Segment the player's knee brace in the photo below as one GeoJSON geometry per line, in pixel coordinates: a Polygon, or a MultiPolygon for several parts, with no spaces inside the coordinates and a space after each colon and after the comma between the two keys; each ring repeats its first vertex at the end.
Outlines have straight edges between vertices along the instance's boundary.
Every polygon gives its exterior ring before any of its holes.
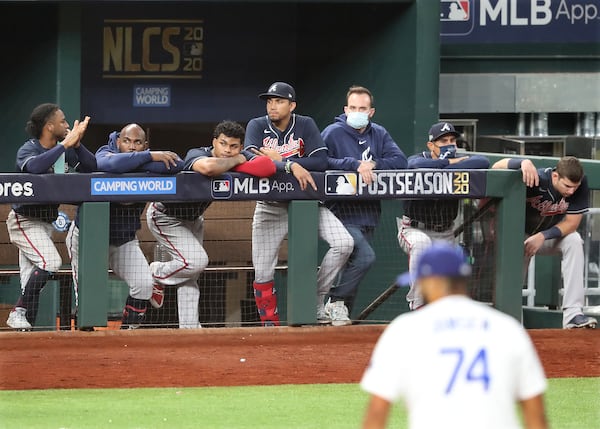
{"type": "Polygon", "coordinates": [[[263,283],[259,283],[255,282],[253,283],[255,299],[259,315],[263,326],[279,326],[280,323],[277,306],[277,299],[276,290],[274,287],[274,281],[263,283]]]}

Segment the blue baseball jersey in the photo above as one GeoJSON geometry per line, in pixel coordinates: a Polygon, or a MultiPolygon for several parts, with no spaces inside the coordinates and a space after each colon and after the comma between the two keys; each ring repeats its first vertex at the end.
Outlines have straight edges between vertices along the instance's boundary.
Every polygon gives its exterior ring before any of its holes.
{"type": "Polygon", "coordinates": [[[526,195],[526,233],[531,235],[548,229],[560,222],[566,214],[582,214],[587,212],[589,207],[589,190],[586,176],[584,176],[580,185],[576,191],[569,197],[564,197],[556,190],[552,184],[552,176],[553,168],[538,168],[539,182],[539,186],[535,187],[528,187],[526,195]]]}
{"type": "MultiPolygon", "coordinates": [[[[247,124],[244,146],[246,150],[265,148],[274,149],[281,155],[284,160],[292,160],[298,163],[308,170],[317,171],[325,171],[327,167],[327,150],[320,133],[313,119],[307,116],[292,114],[288,125],[284,131],[277,129],[267,115],[253,119],[247,124]]],[[[278,170],[282,172],[283,164],[275,162],[278,170]]]]}
{"type": "MultiPolygon", "coordinates": [[[[26,142],[19,148],[16,158],[16,171],[19,172],[37,174],[46,174],[53,173],[53,165],[64,152],[65,156],[65,166],[68,166],[75,171],[84,172],[93,172],[96,168],[96,164],[94,156],[81,144],[78,149],[70,148],[66,149],[60,145],[56,145],[54,148],[48,149],[42,146],[38,139],[32,138],[26,142]]],[[[24,204],[16,204],[12,206],[14,211],[19,214],[40,219],[47,221],[52,221],[57,218],[59,204],[34,204],[30,205],[24,204]]]]}

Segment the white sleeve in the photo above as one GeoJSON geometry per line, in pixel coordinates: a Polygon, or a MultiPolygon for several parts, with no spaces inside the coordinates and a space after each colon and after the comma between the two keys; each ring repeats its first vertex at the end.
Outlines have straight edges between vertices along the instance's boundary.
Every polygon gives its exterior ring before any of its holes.
{"type": "Polygon", "coordinates": [[[516,397],[520,400],[525,400],[543,393],[547,387],[547,381],[540,361],[534,346],[528,334],[524,329],[521,329],[521,338],[519,342],[521,349],[521,359],[519,363],[518,374],[519,383],[517,387],[516,397]]]}
{"type": "Polygon", "coordinates": [[[361,388],[367,392],[383,398],[392,403],[398,401],[403,395],[405,388],[404,384],[407,364],[410,358],[407,356],[406,349],[402,352],[402,345],[407,343],[402,337],[408,330],[402,328],[402,323],[395,321],[388,326],[379,339],[372,354],[371,359],[363,375],[361,382],[361,388]]]}

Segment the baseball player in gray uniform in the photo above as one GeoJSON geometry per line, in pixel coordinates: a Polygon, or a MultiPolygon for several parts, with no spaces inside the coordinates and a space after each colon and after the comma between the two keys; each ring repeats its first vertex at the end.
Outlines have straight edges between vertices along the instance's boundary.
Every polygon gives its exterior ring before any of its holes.
{"type": "MultiPolygon", "coordinates": [[[[59,217],[58,204],[19,204],[12,207],[6,222],[10,240],[19,250],[19,267],[22,292],[14,308],[9,314],[7,325],[15,330],[31,330],[35,322],[38,310],[40,293],[50,276],[61,267],[62,260],[52,238],[54,220],[59,217]]],[[[73,129],[69,130],[69,125],[63,112],[56,104],[46,103],[38,106],[32,111],[26,129],[32,138],[23,144],[17,153],[16,161],[17,171],[31,174],[64,173],[66,168],[82,172],[93,172],[96,168],[96,161],[93,154],[82,145],[80,141],[86,130],[90,118],[86,117],[83,122],[75,121],[73,129]]]]}
{"type": "Polygon", "coordinates": [[[527,188],[526,200],[525,251],[525,269],[529,266],[530,258],[537,254],[558,254],[562,256],[561,264],[564,292],[562,305],[563,313],[563,329],[582,328],[596,328],[597,320],[582,313],[585,299],[584,290],[584,258],[583,241],[577,230],[584,215],[589,209],[589,189],[582,165],[576,157],[562,157],[555,168],[537,169],[530,159],[506,158],[495,163],[492,168],[520,169],[527,188]]]}
{"type": "MultiPolygon", "coordinates": [[[[310,171],[325,171],[328,165],[327,150],[316,124],[312,118],[295,114],[296,96],[294,88],[289,84],[282,82],[275,82],[258,98],[266,100],[267,115],[252,119],[247,126],[245,142],[245,148],[259,154],[269,156],[275,163],[278,171],[284,171],[295,176],[302,191],[309,186],[316,190],[316,185],[310,171]]],[[[288,230],[288,202],[257,201],[252,227],[253,263],[255,272],[254,293],[261,321],[264,326],[280,325],[279,319],[274,276],[280,246],[288,230]]],[[[354,243],[352,238],[338,218],[322,204],[319,208],[319,222],[318,233],[330,246],[321,263],[317,279],[317,320],[321,323],[328,323],[324,308],[324,299],[337,275],[344,265],[352,252],[354,243]]]]}
{"type": "MultiPolygon", "coordinates": [[[[170,257],[169,261],[154,261],[149,265],[154,281],[153,293],[150,302],[156,309],[163,306],[164,286],[177,286],[177,295],[179,328],[190,329],[200,328],[198,307],[200,292],[197,281],[201,273],[208,264],[209,258],[202,244],[204,226],[203,214],[212,201],[183,203],[175,202],[154,202],[149,205],[146,216],[148,227],[156,239],[158,244],[166,250],[170,257]]],[[[261,177],[267,177],[275,173],[275,165],[270,158],[242,151],[242,147],[245,131],[240,124],[230,121],[223,121],[216,126],[213,135],[212,146],[192,149],[186,155],[184,169],[198,172],[207,176],[218,176],[229,170],[251,174],[261,177]]]]}

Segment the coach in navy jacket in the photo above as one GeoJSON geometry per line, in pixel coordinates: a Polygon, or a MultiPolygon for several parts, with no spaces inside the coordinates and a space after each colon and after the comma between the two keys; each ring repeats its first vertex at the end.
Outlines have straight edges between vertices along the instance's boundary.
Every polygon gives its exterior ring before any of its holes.
{"type": "MultiPolygon", "coordinates": [[[[358,183],[345,183],[343,174],[338,178],[338,187],[358,186],[361,181],[367,185],[374,181],[374,170],[406,169],[407,165],[407,158],[384,127],[370,121],[375,112],[372,93],[366,87],[354,86],[349,89],[346,98],[345,113],[336,117],[334,122],[325,128],[321,133],[328,150],[328,169],[358,172],[358,183]]],[[[332,325],[342,325],[350,323],[349,317],[358,286],[375,261],[375,253],[371,246],[375,228],[379,222],[381,209],[379,200],[360,200],[353,196],[353,200],[339,200],[327,202],[327,206],[342,222],[354,240],[354,250],[340,275],[337,286],[330,290],[328,303],[325,308],[332,320],[332,325]]],[[[350,174],[346,180],[356,177],[350,174]]],[[[340,193],[353,193],[349,191],[340,193]]]]}

